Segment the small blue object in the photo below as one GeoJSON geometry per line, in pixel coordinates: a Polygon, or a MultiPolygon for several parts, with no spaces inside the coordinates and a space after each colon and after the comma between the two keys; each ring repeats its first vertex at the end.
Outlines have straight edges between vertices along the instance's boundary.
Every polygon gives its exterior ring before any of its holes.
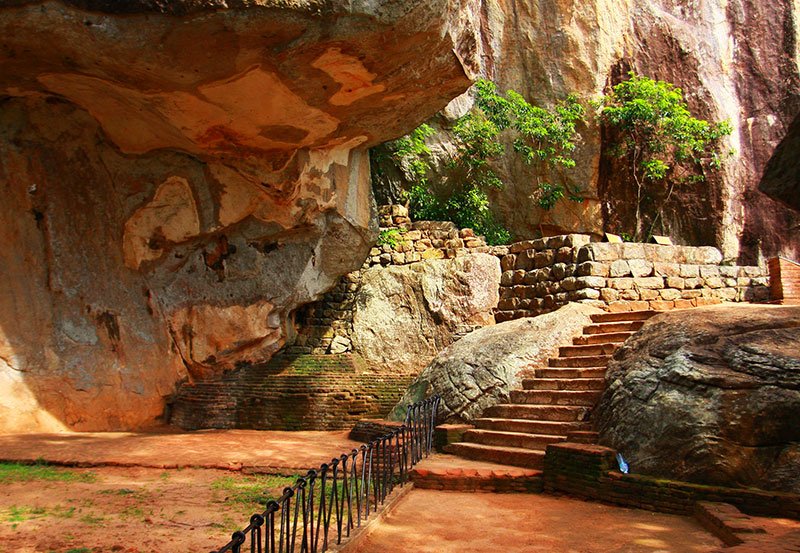
{"type": "Polygon", "coordinates": [[[620,453],[616,453],[616,457],[619,467],[620,472],[624,474],[628,474],[629,472],[629,466],[620,453]]]}

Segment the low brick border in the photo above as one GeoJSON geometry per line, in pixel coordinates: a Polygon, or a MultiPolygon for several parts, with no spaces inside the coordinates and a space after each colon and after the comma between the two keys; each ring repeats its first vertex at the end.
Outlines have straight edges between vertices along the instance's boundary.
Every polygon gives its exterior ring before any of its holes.
{"type": "Polygon", "coordinates": [[[750,489],[713,486],[661,479],[637,474],[623,474],[616,470],[615,450],[597,445],[574,443],[548,444],[544,461],[544,492],[564,492],[577,497],[602,501],[619,505],[661,512],[691,516],[695,511],[695,504],[702,501],[728,503],[745,513],[757,516],[784,517],[800,520],[800,494],[784,493],[750,489]]]}
{"type": "Polygon", "coordinates": [[[349,551],[357,550],[359,546],[370,533],[389,516],[391,515],[401,501],[414,487],[414,483],[408,482],[401,487],[397,487],[387,496],[382,508],[377,514],[372,516],[364,523],[352,530],[350,536],[343,539],[341,544],[330,544],[327,551],[331,553],[345,553],[349,551]]]}
{"type": "Polygon", "coordinates": [[[733,505],[722,503],[702,502],[696,502],[694,516],[702,526],[717,537],[725,544],[726,548],[718,550],[714,553],[794,553],[800,551],[800,530],[791,531],[780,535],[772,535],[764,527],[761,521],[743,513],[733,505]]]}

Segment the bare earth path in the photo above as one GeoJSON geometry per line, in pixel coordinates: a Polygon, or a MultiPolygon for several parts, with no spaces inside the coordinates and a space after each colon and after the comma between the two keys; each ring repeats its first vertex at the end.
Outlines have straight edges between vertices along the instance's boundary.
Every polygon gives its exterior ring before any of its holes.
{"type": "Polygon", "coordinates": [[[239,430],[184,432],[164,427],[155,433],[85,433],[0,435],[0,461],[34,462],[92,468],[70,468],[46,467],[46,471],[57,480],[35,479],[16,481],[0,469],[0,553],[92,553],[118,551],[133,553],[164,553],[168,551],[203,553],[226,544],[231,532],[244,525],[268,498],[278,496],[284,487],[294,482],[294,477],[361,444],[347,439],[347,432],[284,432],[239,430]],[[284,475],[290,478],[254,476],[250,472],[284,475]]]}
{"type": "MultiPolygon", "coordinates": [[[[158,433],[97,433],[33,435],[0,435],[0,461],[43,461],[89,468],[64,468],[45,466],[42,470],[65,474],[64,478],[15,480],[13,466],[0,470],[0,553],[90,553],[121,551],[130,553],[207,552],[222,545],[269,496],[275,496],[299,474],[361,444],[348,440],[345,432],[285,432],[227,431],[178,432],[165,429],[158,433]],[[281,474],[289,478],[247,474],[251,472],[281,474]]],[[[544,495],[512,494],[481,494],[412,490],[357,548],[357,553],[387,553],[413,551],[419,553],[519,552],[564,553],[710,553],[722,544],[691,519],[544,495]]]]}
{"type": "Polygon", "coordinates": [[[479,494],[414,490],[403,499],[381,524],[362,542],[354,553],[395,553],[412,551],[416,553],[480,553],[491,552],[516,553],[706,553],[720,548],[722,544],[698,525],[693,519],[622,508],[545,495],[529,494],[479,494]]]}
{"type": "Polygon", "coordinates": [[[281,474],[314,468],[336,456],[362,445],[347,438],[348,431],[299,431],[295,432],[232,430],[214,430],[183,432],[168,428],[156,433],[107,432],[103,433],[17,434],[0,435],[0,461],[33,461],[39,459],[52,463],[80,466],[133,466],[157,468],[182,468],[187,467],[229,469],[237,470],[242,468],[281,474]]]}
{"type": "Polygon", "coordinates": [[[246,522],[257,507],[252,497],[266,489],[268,495],[276,496],[291,479],[255,477],[236,472],[208,469],[167,470],[133,467],[100,467],[91,469],[48,469],[74,477],[64,481],[0,482],[0,553],[102,553],[115,551],[131,553],[206,553],[225,544],[233,531],[246,522]]]}

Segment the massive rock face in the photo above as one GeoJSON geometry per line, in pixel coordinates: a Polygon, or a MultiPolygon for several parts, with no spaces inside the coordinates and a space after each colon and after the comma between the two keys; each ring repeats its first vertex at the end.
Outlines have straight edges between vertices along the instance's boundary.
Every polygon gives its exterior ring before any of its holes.
{"type": "Polygon", "coordinates": [[[767,489],[800,492],[800,428],[796,423],[800,408],[800,308],[768,306],[726,306],[663,314],[651,319],[642,330],[620,349],[609,364],[608,387],[597,409],[601,442],[621,451],[635,472],[711,484],[753,486],[767,489]]]}
{"type": "Polygon", "coordinates": [[[800,158],[797,154],[800,149],[800,113],[791,124],[785,137],[779,145],[768,164],[759,187],[766,194],[796,210],[800,211],[800,158]]]}
{"type": "Polygon", "coordinates": [[[256,1],[104,1],[40,2],[0,1],[0,234],[5,245],[0,257],[0,430],[133,428],[153,423],[178,380],[203,378],[237,366],[267,360],[291,334],[288,314],[301,304],[314,300],[343,274],[360,266],[376,236],[366,148],[410,130],[467,88],[476,65],[474,44],[464,38],[470,24],[457,1],[300,2],[256,1]]]}
{"type": "Polygon", "coordinates": [[[454,334],[494,324],[493,310],[497,305],[499,299],[500,261],[493,255],[477,253],[446,260],[428,260],[403,266],[373,267],[364,271],[361,287],[356,298],[351,339],[354,351],[360,354],[375,372],[416,374],[445,347],[452,342],[454,334]]]}
{"type": "MultiPolygon", "coordinates": [[[[663,231],[680,244],[720,246],[726,258],[752,265],[757,260],[759,250],[766,255],[800,256],[799,216],[757,190],[767,160],[800,109],[800,78],[798,50],[800,27],[796,0],[701,0],[690,2],[675,0],[471,0],[471,11],[481,14],[481,26],[472,38],[482,51],[482,73],[497,82],[502,90],[515,89],[537,104],[550,105],[573,91],[586,100],[598,97],[605,86],[622,80],[630,70],[682,86],[694,114],[705,119],[730,120],[734,130],[728,145],[735,151],[720,174],[710,175],[707,182],[680,187],[664,207],[663,231]]],[[[546,234],[632,232],[636,188],[624,179],[620,169],[607,161],[608,138],[593,121],[580,130],[584,140],[576,152],[577,168],[571,174],[575,185],[585,190],[581,204],[562,199],[551,212],[537,207],[529,168],[514,160],[500,168],[507,188],[494,194],[495,204],[510,230],[522,240],[542,231],[546,234]]],[[[467,96],[454,101],[435,123],[443,132],[433,139],[435,152],[449,149],[447,130],[455,117],[463,114],[472,103],[467,96]]]]}
{"type": "Polygon", "coordinates": [[[393,416],[402,420],[407,405],[438,393],[442,397],[441,414],[449,422],[469,422],[479,417],[487,407],[508,401],[510,391],[519,388],[525,372],[547,364],[547,359],[556,355],[559,347],[570,343],[573,338],[581,334],[583,327],[591,324],[591,315],[602,311],[589,305],[571,303],[554,312],[532,318],[522,318],[475,330],[441,352],[423,371],[393,411],[393,416]]]}

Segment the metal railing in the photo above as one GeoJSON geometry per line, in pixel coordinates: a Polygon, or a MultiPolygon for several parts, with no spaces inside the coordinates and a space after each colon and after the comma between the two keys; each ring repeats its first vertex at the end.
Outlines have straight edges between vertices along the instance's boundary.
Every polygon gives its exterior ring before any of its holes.
{"type": "Polygon", "coordinates": [[[381,509],[387,497],[397,485],[402,486],[407,482],[409,470],[431,451],[440,397],[434,396],[421,402],[408,406],[404,426],[340,456],[299,478],[293,486],[285,488],[280,498],[267,502],[263,512],[252,515],[249,523],[244,529],[234,532],[229,543],[212,553],[296,553],[321,553],[327,551],[331,544],[339,544],[372,515],[381,509]]]}

